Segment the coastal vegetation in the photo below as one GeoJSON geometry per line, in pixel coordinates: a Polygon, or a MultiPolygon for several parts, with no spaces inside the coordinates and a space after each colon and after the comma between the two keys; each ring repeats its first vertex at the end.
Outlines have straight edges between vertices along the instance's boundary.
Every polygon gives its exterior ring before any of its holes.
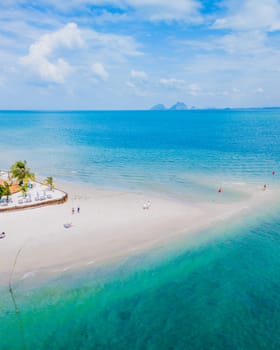
{"type": "Polygon", "coordinates": [[[9,197],[12,193],[10,186],[10,184],[6,181],[2,184],[0,184],[0,200],[2,197],[6,197],[6,200],[8,203],[9,197]]]}
{"type": "MultiPolygon", "coordinates": [[[[0,199],[5,196],[8,203],[9,197],[14,193],[21,191],[23,196],[27,196],[26,195],[30,186],[30,181],[35,181],[35,175],[30,169],[27,165],[26,159],[23,161],[19,160],[12,164],[5,180],[0,178],[0,199]]],[[[45,179],[44,184],[49,186],[50,190],[54,189],[53,177],[51,175],[45,179]]]]}
{"type": "Polygon", "coordinates": [[[21,191],[23,196],[25,197],[27,195],[28,187],[28,186],[25,182],[21,187],[21,191]]]}
{"type": "Polygon", "coordinates": [[[17,181],[19,185],[27,184],[29,180],[35,180],[35,174],[31,172],[29,168],[27,167],[27,163],[24,159],[24,161],[17,161],[12,165],[10,169],[10,173],[11,177],[17,181]]]}
{"type": "Polygon", "coordinates": [[[31,172],[27,165],[27,161],[16,161],[10,168],[7,179],[0,179],[0,199],[5,196],[8,203],[9,199],[9,196],[17,192],[21,191],[24,196],[27,194],[29,181],[31,180],[35,180],[35,174],[31,172]]]}
{"type": "MultiPolygon", "coordinates": [[[[30,169],[27,165],[28,162],[19,160],[12,164],[9,171],[3,179],[0,178],[0,199],[6,196],[8,203],[9,196],[13,194],[21,191],[23,196],[26,196],[29,188],[32,188],[30,181],[35,181],[35,175],[30,169]]],[[[43,183],[48,186],[50,190],[54,190],[54,183],[53,178],[54,177],[50,176],[45,179],[43,183]]]]}
{"type": "Polygon", "coordinates": [[[5,207],[4,210],[13,208],[19,205],[21,206],[25,204],[34,206],[35,202],[41,205],[43,201],[55,200],[59,203],[64,202],[67,198],[67,194],[64,192],[55,190],[54,181],[52,176],[48,176],[43,181],[35,181],[35,175],[28,166],[26,161],[19,160],[12,164],[8,171],[0,171],[0,206],[5,207]],[[20,193],[22,194],[11,198],[9,197],[16,193],[20,193]]]}
{"type": "Polygon", "coordinates": [[[0,171],[0,212],[22,209],[26,208],[57,204],[61,204],[67,201],[68,195],[66,192],[56,189],[54,185],[53,177],[49,176],[43,180],[35,180],[35,175],[29,168],[26,161],[17,161],[10,167],[9,171],[0,171]]]}
{"type": "Polygon", "coordinates": [[[50,176],[46,178],[44,182],[45,185],[49,186],[49,189],[52,190],[54,189],[53,177],[51,176],[50,176]]]}

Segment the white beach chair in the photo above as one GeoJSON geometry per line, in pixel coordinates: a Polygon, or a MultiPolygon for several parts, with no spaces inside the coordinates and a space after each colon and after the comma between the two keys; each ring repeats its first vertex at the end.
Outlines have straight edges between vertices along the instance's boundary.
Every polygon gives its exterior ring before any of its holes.
{"type": "Polygon", "coordinates": [[[142,208],[145,209],[150,209],[151,204],[149,200],[148,202],[143,204],[142,208]]]}

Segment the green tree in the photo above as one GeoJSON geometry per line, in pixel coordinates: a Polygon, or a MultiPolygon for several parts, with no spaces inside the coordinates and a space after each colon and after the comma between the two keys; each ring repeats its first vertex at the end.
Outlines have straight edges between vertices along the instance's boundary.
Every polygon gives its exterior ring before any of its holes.
{"type": "Polygon", "coordinates": [[[13,178],[17,180],[20,185],[25,184],[27,184],[29,180],[33,180],[36,178],[35,177],[34,173],[31,173],[29,168],[27,166],[27,162],[25,161],[17,161],[11,166],[10,170],[12,177],[13,178]]]}
{"type": "Polygon", "coordinates": [[[3,196],[4,186],[1,184],[0,185],[0,200],[3,196]]]}
{"type": "Polygon", "coordinates": [[[53,178],[54,177],[50,176],[46,178],[44,182],[44,184],[48,185],[51,190],[55,189],[54,188],[53,178]]]}
{"type": "Polygon", "coordinates": [[[2,196],[6,196],[6,200],[8,203],[9,197],[12,194],[10,188],[10,184],[8,182],[4,182],[4,185],[2,185],[2,196]]]}
{"type": "Polygon", "coordinates": [[[24,197],[25,196],[26,196],[28,189],[27,183],[24,183],[21,187],[21,191],[24,197]]]}

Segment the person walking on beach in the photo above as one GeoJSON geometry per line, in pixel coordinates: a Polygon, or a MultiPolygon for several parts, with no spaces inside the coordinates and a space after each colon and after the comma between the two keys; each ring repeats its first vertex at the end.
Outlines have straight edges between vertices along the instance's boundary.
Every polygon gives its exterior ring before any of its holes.
{"type": "Polygon", "coordinates": [[[80,213],[80,207],[77,207],[77,213],[80,213]]]}
{"type": "Polygon", "coordinates": [[[75,212],[75,210],[73,206],[72,209],[72,216],[75,212]]]}

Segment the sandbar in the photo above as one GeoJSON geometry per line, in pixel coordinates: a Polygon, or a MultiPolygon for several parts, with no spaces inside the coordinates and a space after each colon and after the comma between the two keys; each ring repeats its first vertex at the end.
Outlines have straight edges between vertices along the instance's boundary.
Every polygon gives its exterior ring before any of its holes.
{"type": "Polygon", "coordinates": [[[194,203],[149,193],[115,190],[100,189],[89,186],[65,184],[59,184],[69,195],[68,201],[63,204],[12,212],[5,212],[0,214],[0,231],[6,231],[6,237],[0,240],[0,284],[8,285],[9,278],[17,255],[17,259],[13,274],[13,278],[17,280],[33,275],[62,273],[70,267],[84,266],[91,264],[95,265],[141,252],[158,245],[167,244],[171,240],[189,235],[222,221],[229,220],[240,213],[249,210],[261,210],[265,206],[277,201],[280,193],[279,189],[261,191],[260,186],[253,186],[247,199],[230,203],[221,203],[213,201],[198,202],[194,203]],[[150,209],[143,209],[143,205],[150,201],[150,209]],[[70,228],[65,228],[64,223],[72,224],[70,228]],[[76,212],[79,206],[80,213],[76,212]],[[75,213],[71,214],[74,207],[75,213]]]}

